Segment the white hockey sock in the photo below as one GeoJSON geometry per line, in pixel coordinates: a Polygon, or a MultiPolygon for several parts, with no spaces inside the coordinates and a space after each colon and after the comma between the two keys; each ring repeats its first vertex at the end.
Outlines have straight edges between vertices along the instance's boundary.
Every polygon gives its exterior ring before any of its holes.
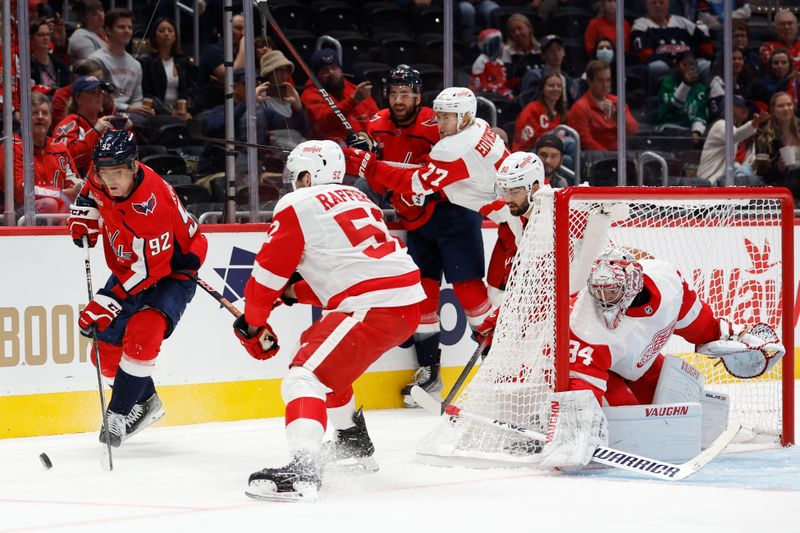
{"type": "Polygon", "coordinates": [[[327,410],[328,420],[334,429],[339,430],[349,429],[349,428],[354,427],[353,416],[355,412],[355,401],[353,396],[348,403],[342,406],[334,408],[330,408],[327,410]]]}

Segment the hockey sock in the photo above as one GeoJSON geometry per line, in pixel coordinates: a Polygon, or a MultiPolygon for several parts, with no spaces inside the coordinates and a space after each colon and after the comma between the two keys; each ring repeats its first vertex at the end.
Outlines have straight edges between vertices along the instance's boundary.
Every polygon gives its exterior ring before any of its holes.
{"type": "Polygon", "coordinates": [[[453,288],[455,295],[465,312],[468,322],[472,328],[478,327],[489,314],[491,310],[491,303],[488,297],[486,286],[481,279],[474,279],[465,281],[453,283],[453,288]]]}
{"type": "MultiPolygon", "coordinates": [[[[354,396],[351,394],[348,402],[343,405],[334,407],[329,407],[327,411],[328,419],[333,428],[340,430],[348,429],[354,427],[353,416],[355,412],[355,403],[354,396]]],[[[327,405],[331,405],[329,401],[327,405]]]]}
{"type": "MultiPolygon", "coordinates": [[[[113,385],[115,375],[121,359],[123,350],[122,345],[116,345],[101,341],[98,341],[97,346],[100,354],[101,364],[101,373],[106,380],[113,385]]],[[[97,366],[95,350],[91,347],[90,355],[92,363],[97,366]]]]}
{"type": "Polygon", "coordinates": [[[121,368],[117,371],[111,399],[108,405],[108,409],[113,412],[127,416],[130,412],[135,404],[142,398],[144,392],[148,387],[152,387],[153,383],[151,377],[137,377],[129,374],[121,368]]]}
{"type": "Polygon", "coordinates": [[[135,313],[127,323],[123,344],[124,353],[119,366],[129,374],[144,377],[150,376],[154,370],[155,360],[159,352],[167,327],[167,322],[165,316],[155,309],[148,308],[135,313]]]}
{"type": "Polygon", "coordinates": [[[281,386],[281,392],[286,408],[286,435],[290,451],[293,455],[300,452],[315,454],[319,451],[324,436],[327,423],[326,400],[326,393],[327,389],[312,372],[303,367],[295,366],[290,369],[281,386]]]}
{"type": "Polygon", "coordinates": [[[415,332],[413,338],[418,362],[419,366],[438,366],[440,363],[440,355],[439,346],[440,334],[437,330],[435,333],[421,333],[415,332]]]}

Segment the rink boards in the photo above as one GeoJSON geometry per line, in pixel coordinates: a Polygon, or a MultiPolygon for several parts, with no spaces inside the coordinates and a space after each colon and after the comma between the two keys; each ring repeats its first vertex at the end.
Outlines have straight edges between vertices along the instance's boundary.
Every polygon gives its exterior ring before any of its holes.
{"type": "MultiPolygon", "coordinates": [[[[97,428],[100,415],[95,371],[88,359],[89,342],[78,333],[77,316],[87,297],[82,249],[75,247],[63,229],[0,230],[0,255],[3,259],[0,282],[0,438],[92,431],[97,428]]],[[[280,397],[280,383],[300,334],[319,313],[307,306],[279,307],[269,321],[278,335],[282,349],[276,357],[263,363],[249,358],[231,332],[232,316],[208,295],[199,289],[176,331],[162,346],[154,377],[168,413],[161,424],[183,424],[280,416],[284,407],[280,397]]],[[[243,308],[241,295],[255,256],[263,241],[264,225],[242,232],[242,226],[205,226],[210,251],[199,276],[229,298],[238,308],[243,308]]],[[[413,373],[415,358],[410,347],[398,347],[385,354],[356,384],[357,401],[368,409],[401,407],[399,391],[413,373]]],[[[442,293],[442,346],[445,386],[452,382],[476,345],[469,338],[466,318],[446,283],[442,293]]],[[[99,246],[92,251],[92,265],[95,290],[103,285],[109,273],[99,246]]],[[[486,262],[496,239],[496,229],[488,225],[483,231],[486,262]]],[[[795,221],[795,250],[800,249],[800,225],[795,221]]],[[[795,264],[795,302],[800,268],[795,264]]],[[[797,303],[795,307],[795,336],[797,340],[797,303]]]]}

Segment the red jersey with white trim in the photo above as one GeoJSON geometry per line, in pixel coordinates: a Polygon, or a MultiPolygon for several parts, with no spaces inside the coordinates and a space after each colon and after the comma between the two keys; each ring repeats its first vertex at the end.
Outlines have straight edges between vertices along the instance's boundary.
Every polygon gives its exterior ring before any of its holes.
{"type": "Polygon", "coordinates": [[[532,151],[538,139],[561,124],[561,117],[557,114],[550,119],[548,111],[540,100],[535,100],[527,105],[522,111],[518,117],[515,124],[515,129],[513,151],[532,151]]]}
{"type": "Polygon", "coordinates": [[[570,315],[570,389],[592,389],[600,401],[606,389],[609,370],[630,381],[636,381],[651,367],[663,347],[674,333],[682,337],[689,343],[699,344],[716,340],[720,337],[719,320],[708,305],[701,300],[674,266],[664,261],[650,259],[639,261],[643,268],[644,288],[649,296],[642,302],[639,296],[627,310],[618,327],[612,331],[606,327],[593,300],[585,288],[580,291],[570,315]]]}
{"type": "Polygon", "coordinates": [[[81,194],[88,197],[97,204],[103,223],[105,260],[107,264],[119,282],[112,290],[118,298],[122,299],[145,290],[163,278],[174,275],[181,270],[197,271],[204,261],[207,250],[207,242],[198,225],[189,215],[173,190],[155,171],[140,163],[133,191],[126,199],[114,199],[94,181],[98,178],[93,176],[85,181],[81,194]]]}
{"type": "MultiPolygon", "coordinates": [[[[430,151],[440,138],[433,110],[428,107],[419,107],[417,115],[413,123],[405,127],[400,127],[391,119],[391,109],[383,109],[374,115],[367,126],[367,132],[378,142],[381,160],[410,164],[427,164],[430,151]]],[[[433,213],[435,206],[441,199],[429,197],[426,199],[416,198],[410,195],[392,194],[389,199],[405,229],[410,230],[417,229],[426,223],[433,213]]],[[[374,180],[370,180],[370,185],[378,194],[385,194],[389,189],[374,180]]]]}
{"type": "Polygon", "coordinates": [[[508,222],[503,222],[498,225],[498,235],[495,243],[487,270],[486,281],[488,285],[501,291],[505,291],[510,274],[512,264],[518,248],[518,239],[522,237],[522,233],[527,223],[527,216],[511,217],[508,222]]]}
{"type": "MultiPolygon", "coordinates": [[[[81,179],[76,170],[75,164],[64,142],[48,137],[44,146],[33,146],[34,164],[34,193],[37,198],[54,198],[67,207],[70,199],[63,195],[62,190],[81,183],[81,179]]],[[[14,166],[14,192],[16,204],[21,204],[23,200],[23,149],[21,137],[14,135],[13,140],[14,166]]],[[[4,164],[4,152],[0,151],[0,169],[4,164]]],[[[0,186],[0,191],[4,190],[4,181],[0,186]]]]}
{"type": "Polygon", "coordinates": [[[381,212],[367,196],[356,188],[344,185],[330,184],[302,188],[283,196],[275,207],[273,220],[267,232],[266,241],[257,255],[252,275],[245,288],[245,316],[248,324],[258,326],[266,324],[274,302],[282,293],[291,275],[296,271],[305,279],[294,286],[302,302],[299,285],[312,292],[319,305],[326,309],[346,312],[377,307],[397,307],[418,303],[425,298],[420,282],[420,273],[401,241],[390,234],[381,212]]]}
{"type": "Polygon", "coordinates": [[[65,117],[54,129],[55,137],[65,142],[81,175],[85,175],[88,170],[91,163],[93,150],[100,137],[99,133],[87,119],[79,114],[75,113],[65,117]]]}
{"type": "MultiPolygon", "coordinates": [[[[409,169],[393,167],[383,162],[378,161],[374,179],[398,194],[429,195],[442,191],[451,202],[483,214],[498,198],[495,188],[496,172],[501,162],[509,153],[504,143],[484,120],[476,119],[474,123],[457,133],[443,138],[432,148],[428,165],[419,169],[409,169]]],[[[494,210],[487,216],[498,223],[507,220],[510,215],[506,206],[499,210],[494,210]]]]}

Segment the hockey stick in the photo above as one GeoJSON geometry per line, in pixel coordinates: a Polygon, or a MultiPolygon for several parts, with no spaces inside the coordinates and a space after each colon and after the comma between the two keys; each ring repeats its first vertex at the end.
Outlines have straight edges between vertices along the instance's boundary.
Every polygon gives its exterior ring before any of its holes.
{"type": "Polygon", "coordinates": [[[178,272],[187,276],[216,300],[235,317],[239,318],[242,314],[240,310],[236,307],[226,298],[221,294],[212,286],[197,276],[193,271],[182,270],[178,272]]]}
{"type": "MultiPolygon", "coordinates": [[[[489,338],[487,334],[483,339],[468,361],[464,368],[449,392],[441,404],[440,414],[444,414],[446,407],[451,403],[470,372],[476,363],[478,358],[484,350],[489,338]]],[[[419,388],[418,384],[413,386],[419,388]]]]}
{"type": "MultiPolygon", "coordinates": [[[[96,360],[96,374],[101,405],[101,409],[103,425],[103,429],[106,435],[107,461],[108,470],[113,472],[113,459],[112,455],[110,434],[102,381],[100,356],[96,330],[93,326],[91,329],[92,347],[96,360]]],[[[90,302],[94,299],[93,290],[90,257],[90,249],[88,243],[88,236],[82,238],[83,247],[85,251],[85,267],[88,297],[90,302]]],[[[105,470],[106,460],[101,460],[101,465],[105,470]]]]}
{"type": "MultiPolygon", "coordinates": [[[[707,449],[688,461],[680,464],[675,464],[646,457],[604,446],[597,446],[591,460],[596,463],[653,478],[669,481],[677,481],[685,479],[697,472],[721,453],[741,429],[741,423],[731,421],[727,429],[707,449]]],[[[445,409],[445,414],[470,420],[524,437],[543,442],[547,445],[548,439],[547,435],[507,422],[480,415],[465,412],[455,405],[448,405],[445,409]]],[[[440,409],[439,402],[418,386],[416,391],[413,387],[410,393],[421,407],[433,414],[438,414],[440,409]]]]}
{"type": "Polygon", "coordinates": [[[267,22],[287,48],[309,79],[317,89],[322,97],[349,133],[355,133],[354,129],[345,116],[328,93],[322,86],[319,81],[306,64],[300,55],[280,28],[269,10],[268,0],[253,0],[262,17],[262,25],[266,39],[267,22]]]}

